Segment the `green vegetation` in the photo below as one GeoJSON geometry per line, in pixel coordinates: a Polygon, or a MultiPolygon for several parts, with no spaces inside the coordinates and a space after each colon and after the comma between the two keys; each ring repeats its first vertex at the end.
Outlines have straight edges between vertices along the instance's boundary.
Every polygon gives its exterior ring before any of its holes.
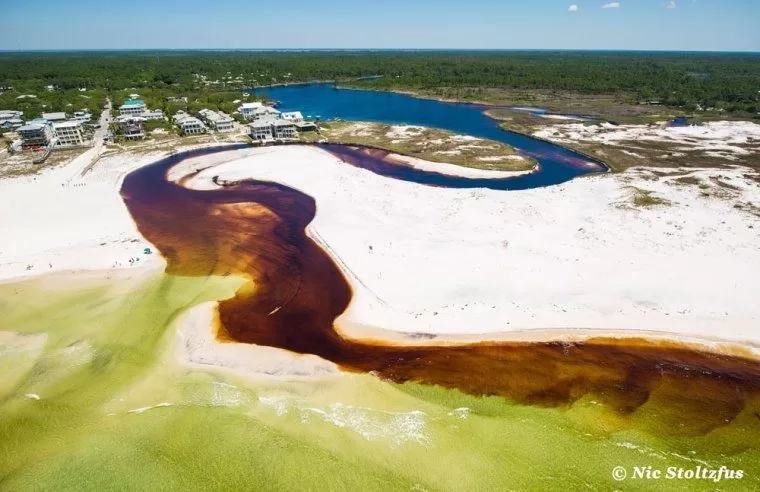
{"type": "Polygon", "coordinates": [[[301,139],[305,141],[325,139],[334,143],[361,145],[381,148],[400,154],[435,162],[443,162],[473,168],[491,170],[514,171],[531,170],[536,164],[530,157],[518,156],[512,147],[499,142],[467,137],[459,138],[453,132],[437,129],[363,122],[330,122],[320,124],[321,133],[301,133],[301,139]]]}
{"type": "MultiPolygon", "coordinates": [[[[89,88],[85,91],[74,89],[48,91],[44,89],[40,91],[30,89],[26,87],[23,91],[15,90],[0,93],[0,110],[16,110],[25,112],[23,118],[27,120],[40,117],[42,113],[55,112],[65,112],[70,116],[76,111],[88,110],[93,116],[93,121],[97,121],[106,102],[106,92],[99,88],[89,88]],[[24,97],[29,95],[36,97],[24,97]]],[[[4,68],[0,61],[0,71],[4,68]]]]}
{"type": "Polygon", "coordinates": [[[236,111],[239,104],[233,101],[252,101],[256,99],[251,96],[246,97],[239,91],[222,90],[211,88],[203,88],[199,87],[191,90],[181,91],[171,87],[152,87],[138,89],[134,88],[111,91],[116,110],[132,94],[138,94],[139,98],[143,100],[149,109],[162,109],[167,116],[171,116],[180,110],[193,114],[204,108],[220,111],[230,114],[236,111]]]}
{"type": "Polygon", "coordinates": [[[102,88],[110,93],[126,89],[141,93],[146,88],[166,90],[177,95],[201,89],[205,92],[236,92],[246,88],[270,84],[310,81],[340,81],[371,89],[412,91],[434,97],[516,104],[532,101],[550,106],[554,100],[567,107],[570,101],[581,101],[581,108],[598,110],[623,103],[634,106],[647,101],[690,112],[702,109],[756,119],[760,107],[757,90],[760,85],[760,54],[612,52],[502,52],[452,51],[430,52],[243,52],[146,51],[142,52],[0,53],[0,86],[13,86],[12,94],[32,93],[40,95],[46,85],[54,85],[63,91],[84,87],[102,88]],[[375,76],[380,78],[354,79],[375,76]]]}
{"type": "Polygon", "coordinates": [[[663,206],[670,205],[669,201],[657,196],[651,191],[635,187],[631,187],[632,191],[632,203],[635,208],[647,208],[657,206],[663,206]]]}

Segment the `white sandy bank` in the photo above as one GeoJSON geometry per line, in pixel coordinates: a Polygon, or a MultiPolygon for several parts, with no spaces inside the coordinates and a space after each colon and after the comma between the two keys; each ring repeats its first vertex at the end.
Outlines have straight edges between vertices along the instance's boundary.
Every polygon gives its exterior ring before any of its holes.
{"type": "MultiPolygon", "coordinates": [[[[330,253],[351,279],[357,291],[353,302],[338,324],[352,335],[367,333],[357,327],[362,324],[397,331],[458,335],[544,329],[633,330],[630,334],[652,331],[744,342],[760,343],[760,311],[755,298],[760,289],[760,218],[733,207],[737,202],[760,204],[760,186],[744,177],[744,169],[693,172],[713,188],[711,177],[721,175],[739,190],[720,189],[723,197],[707,196],[698,186],[677,184],[674,177],[655,180],[646,168],[620,174],[580,178],[559,186],[526,191],[456,190],[428,187],[385,178],[345,164],[319,149],[298,146],[238,151],[212,158],[221,164],[202,172],[188,184],[200,188],[213,188],[212,175],[228,179],[255,178],[280,182],[314,196],[319,210],[308,232],[330,253]],[[670,201],[670,205],[639,209],[632,207],[633,185],[670,201]]],[[[194,169],[204,167],[202,158],[191,164],[194,169]]]]}
{"type": "Polygon", "coordinates": [[[546,127],[534,133],[535,136],[561,143],[592,142],[613,146],[624,144],[629,146],[634,142],[645,144],[649,142],[666,142],[677,146],[674,150],[687,151],[704,151],[705,155],[732,160],[739,156],[747,155],[754,151],[760,151],[760,124],[743,121],[717,121],[703,124],[680,127],[670,127],[663,123],[655,125],[616,125],[605,123],[595,125],[581,124],[563,124],[546,127]]]}
{"type": "Polygon", "coordinates": [[[90,162],[89,158],[77,159],[64,166],[48,169],[34,176],[0,180],[0,281],[69,270],[96,270],[130,268],[146,266],[159,268],[164,262],[151,245],[141,237],[119,194],[119,189],[125,175],[132,170],[156,160],[162,154],[158,154],[139,156],[127,154],[103,158],[88,172],[82,176],[82,172],[90,162]],[[144,254],[145,248],[151,248],[152,254],[144,254]]]}

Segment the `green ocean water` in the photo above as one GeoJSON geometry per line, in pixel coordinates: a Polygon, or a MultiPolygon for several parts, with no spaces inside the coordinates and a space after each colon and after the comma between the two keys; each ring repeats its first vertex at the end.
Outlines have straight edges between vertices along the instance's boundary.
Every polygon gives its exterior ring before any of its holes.
{"type": "Polygon", "coordinates": [[[175,321],[186,309],[201,302],[228,297],[240,284],[232,278],[187,278],[158,274],[142,281],[118,282],[105,279],[53,286],[43,279],[0,287],[0,490],[582,490],[751,490],[760,488],[760,419],[749,410],[706,436],[684,437],[672,432],[673,419],[664,419],[651,404],[624,418],[589,397],[565,408],[545,408],[514,404],[497,397],[474,397],[452,390],[409,383],[399,386],[366,374],[314,379],[251,378],[199,366],[187,367],[174,362],[171,350],[177,338],[175,321]],[[657,469],[724,466],[744,472],[744,479],[715,482],[703,479],[679,480],[630,478],[635,466],[657,469]],[[612,478],[612,469],[622,466],[630,476],[620,483],[612,478]]]}

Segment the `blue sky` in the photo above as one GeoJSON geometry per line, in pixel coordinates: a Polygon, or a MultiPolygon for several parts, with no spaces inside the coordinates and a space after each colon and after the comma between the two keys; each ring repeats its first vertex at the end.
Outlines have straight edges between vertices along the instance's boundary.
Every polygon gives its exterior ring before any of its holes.
{"type": "Polygon", "coordinates": [[[473,0],[307,0],[119,0],[0,0],[0,50],[67,49],[226,48],[255,49],[280,48],[457,48],[520,49],[608,49],[748,51],[760,51],[760,0],[473,0]]]}

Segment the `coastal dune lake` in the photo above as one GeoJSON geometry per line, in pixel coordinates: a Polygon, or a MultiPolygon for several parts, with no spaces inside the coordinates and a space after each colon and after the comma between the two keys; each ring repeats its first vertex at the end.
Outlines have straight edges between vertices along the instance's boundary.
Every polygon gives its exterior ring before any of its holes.
{"type": "MultiPolygon", "coordinates": [[[[744,480],[687,482],[691,490],[753,490],[760,484],[760,363],[746,356],[709,354],[670,342],[595,338],[582,343],[526,343],[402,344],[346,339],[335,329],[335,319],[348,307],[354,293],[339,265],[306,231],[320,205],[306,193],[275,182],[244,178],[206,191],[185,186],[198,169],[174,183],[166,173],[187,159],[238,150],[246,146],[223,146],[172,155],[126,175],[120,195],[143,236],[167,259],[166,271],[114,282],[106,277],[39,279],[0,285],[1,368],[14,376],[0,384],[0,490],[232,490],[479,490],[674,489],[674,482],[615,482],[610,472],[617,467],[645,466],[744,470],[744,480]],[[302,357],[312,354],[335,363],[344,371],[340,376],[252,377],[213,367],[213,361],[183,365],[171,351],[183,340],[178,328],[190,308],[218,300],[217,318],[209,328],[221,344],[244,343],[284,350],[302,357]]],[[[499,179],[471,179],[416,169],[393,162],[385,151],[322,144],[315,147],[378,176],[444,188],[515,190],[558,184],[582,175],[606,170],[604,164],[561,147],[501,130],[475,106],[421,100],[402,95],[337,89],[321,84],[266,89],[284,110],[297,109],[310,116],[424,125],[506,142],[540,163],[533,173],[499,179]]]]}

